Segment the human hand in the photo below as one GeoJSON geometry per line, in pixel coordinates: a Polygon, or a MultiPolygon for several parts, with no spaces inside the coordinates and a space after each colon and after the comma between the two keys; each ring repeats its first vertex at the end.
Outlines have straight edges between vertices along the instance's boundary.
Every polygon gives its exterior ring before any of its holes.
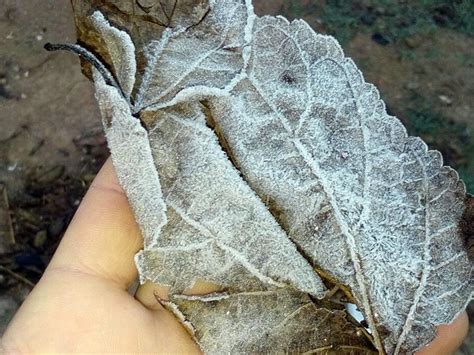
{"type": "Polygon", "coordinates": [[[83,200],[46,271],[11,322],[2,340],[4,351],[11,353],[62,353],[124,353],[128,354],[149,353],[200,353],[189,335],[172,314],[162,308],[156,300],[145,305],[128,293],[127,289],[137,276],[134,260],[135,253],[143,247],[143,242],[126,197],[118,182],[110,159],[103,167],[83,200]]]}
{"type": "MultiPolygon", "coordinates": [[[[167,290],[148,285],[140,289],[136,299],[126,291],[138,275],[133,261],[135,253],[143,247],[143,242],[126,197],[118,182],[110,159],[101,170],[82,202],[51,262],[40,281],[25,301],[9,326],[2,340],[3,351],[9,353],[126,353],[130,354],[149,353],[199,353],[199,349],[179,322],[154,299],[155,293],[165,299],[167,290]]],[[[468,325],[467,316],[464,312],[452,325],[439,327],[438,336],[433,343],[423,349],[418,355],[450,354],[459,347],[467,332],[468,325]]],[[[212,285],[200,284],[189,293],[205,293],[213,290],[212,285]]]]}

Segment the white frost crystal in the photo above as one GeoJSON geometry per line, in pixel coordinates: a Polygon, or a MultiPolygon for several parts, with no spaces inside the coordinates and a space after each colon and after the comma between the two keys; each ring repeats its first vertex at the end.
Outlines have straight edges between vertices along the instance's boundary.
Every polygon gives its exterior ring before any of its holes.
{"type": "Polygon", "coordinates": [[[281,17],[255,17],[250,1],[214,0],[197,24],[184,26],[185,20],[175,19],[176,26],[160,32],[160,36],[147,44],[145,72],[137,72],[134,41],[127,33],[114,27],[97,11],[90,17],[110,56],[110,66],[120,88],[109,85],[96,71],[94,78],[112,158],[144,236],[145,246],[136,257],[141,279],[170,286],[175,311],[194,325],[195,337],[205,352],[301,352],[330,349],[343,353],[358,349],[369,354],[370,348],[360,329],[345,320],[344,312],[331,309],[331,302],[319,301],[327,292],[316,270],[333,283],[348,287],[369,325],[373,344],[380,353],[412,353],[433,339],[436,325],[450,323],[463,309],[472,296],[472,267],[460,226],[465,208],[465,187],[454,170],[443,165],[440,153],[429,150],[422,140],[408,136],[400,121],[388,115],[375,87],[366,83],[353,61],[347,58],[334,38],[317,34],[302,20],[290,22],[281,17]],[[201,279],[221,285],[226,295],[188,298],[178,295],[201,279]]]}

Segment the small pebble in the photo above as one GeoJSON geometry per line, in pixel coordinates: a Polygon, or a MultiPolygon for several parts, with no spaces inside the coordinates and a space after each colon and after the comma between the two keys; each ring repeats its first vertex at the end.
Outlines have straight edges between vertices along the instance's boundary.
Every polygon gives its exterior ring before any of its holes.
{"type": "Polygon", "coordinates": [[[380,16],[386,15],[387,12],[385,8],[381,6],[377,7],[376,6],[375,13],[378,15],[382,15],[380,16]]]}
{"type": "Polygon", "coordinates": [[[440,101],[444,104],[448,106],[452,105],[453,101],[454,100],[450,97],[446,95],[439,95],[438,97],[440,101]]]}
{"type": "Polygon", "coordinates": [[[86,184],[90,184],[93,181],[96,176],[96,174],[86,174],[82,176],[82,178],[86,184]]]}
{"type": "Polygon", "coordinates": [[[12,172],[16,170],[18,163],[16,162],[13,164],[11,164],[7,166],[7,170],[10,172],[12,172]]]}
{"type": "Polygon", "coordinates": [[[34,238],[33,243],[34,247],[38,249],[43,247],[46,241],[47,241],[48,235],[46,230],[42,230],[38,232],[37,232],[34,238]]]}

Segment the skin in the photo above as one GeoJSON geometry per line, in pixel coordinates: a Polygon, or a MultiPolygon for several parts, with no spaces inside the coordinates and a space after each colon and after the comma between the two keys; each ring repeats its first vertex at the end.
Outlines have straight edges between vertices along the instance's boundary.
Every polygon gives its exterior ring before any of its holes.
{"type": "MultiPolygon", "coordinates": [[[[25,301],[10,324],[1,341],[0,348],[4,353],[12,354],[57,353],[164,353],[199,354],[199,350],[188,333],[175,318],[156,301],[156,296],[167,299],[167,290],[149,283],[139,288],[134,298],[126,291],[138,276],[134,263],[134,254],[143,247],[143,242],[126,197],[118,181],[110,159],[101,170],[83,200],[44,275],[25,301]]],[[[418,355],[451,354],[459,347],[467,332],[468,324],[466,312],[450,325],[438,327],[438,336],[433,343],[419,351],[418,355]]],[[[204,294],[216,290],[216,286],[208,283],[200,283],[187,294],[204,294]]]]}

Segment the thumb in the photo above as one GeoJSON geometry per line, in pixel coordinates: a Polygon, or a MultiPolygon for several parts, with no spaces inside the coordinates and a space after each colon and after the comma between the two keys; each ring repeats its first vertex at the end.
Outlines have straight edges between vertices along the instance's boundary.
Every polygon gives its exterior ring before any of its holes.
{"type": "Polygon", "coordinates": [[[134,254],[143,247],[143,241],[126,196],[119,183],[110,159],[109,158],[95,179],[77,211],[46,272],[57,269],[89,274],[96,276],[110,282],[120,288],[125,289],[137,278],[137,272],[134,263],[134,254]]]}

